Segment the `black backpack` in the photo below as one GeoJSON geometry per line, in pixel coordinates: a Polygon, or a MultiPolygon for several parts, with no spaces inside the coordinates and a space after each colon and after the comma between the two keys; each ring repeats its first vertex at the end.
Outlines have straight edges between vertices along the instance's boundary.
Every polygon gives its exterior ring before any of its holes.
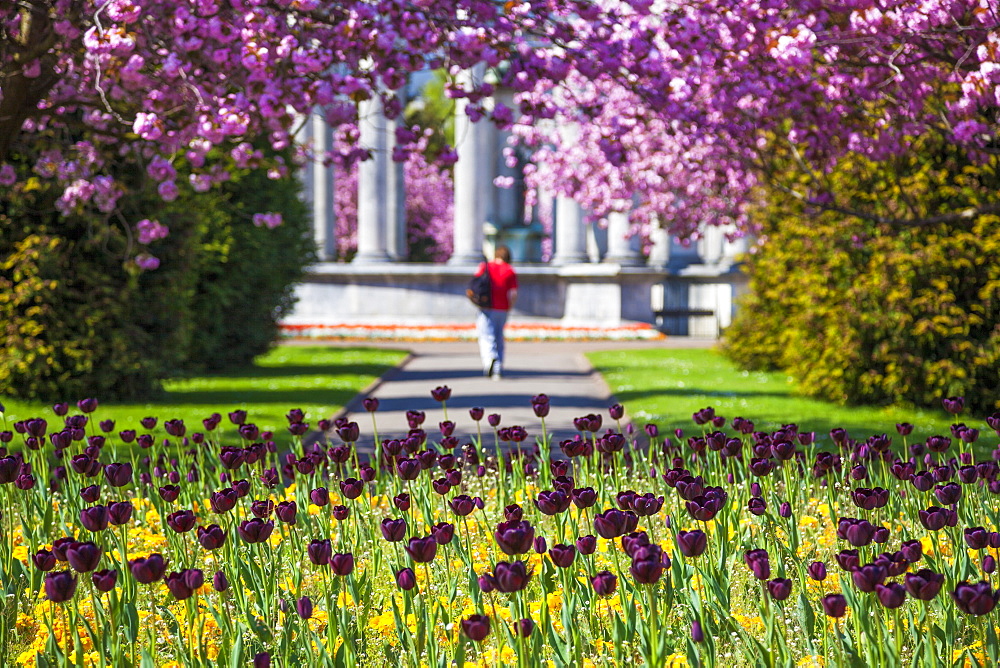
{"type": "Polygon", "coordinates": [[[484,309],[492,307],[492,286],[488,267],[484,265],[483,272],[479,275],[472,278],[469,282],[466,294],[470,301],[479,308],[484,309]]]}

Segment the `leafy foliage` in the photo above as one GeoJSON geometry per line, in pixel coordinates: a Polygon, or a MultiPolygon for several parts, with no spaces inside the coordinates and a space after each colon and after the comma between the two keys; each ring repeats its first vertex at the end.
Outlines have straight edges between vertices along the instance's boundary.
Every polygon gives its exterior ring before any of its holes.
{"type": "MultiPolygon", "coordinates": [[[[751,288],[732,327],[725,334],[725,350],[737,362],[751,369],[782,369],[797,379],[805,393],[843,403],[892,403],[900,400],[919,405],[939,405],[942,396],[965,395],[974,411],[988,412],[1000,406],[1000,225],[996,215],[979,215],[965,225],[945,224],[900,229],[828,212],[816,216],[788,201],[762,211],[765,240],[747,260],[751,288]]],[[[925,146],[908,161],[895,163],[894,170],[858,159],[843,161],[831,178],[853,188],[856,198],[892,217],[889,207],[916,208],[926,214],[989,203],[997,191],[995,170],[965,165],[946,148],[925,146]],[[942,170],[961,175],[955,186],[939,187],[942,170]]]]}

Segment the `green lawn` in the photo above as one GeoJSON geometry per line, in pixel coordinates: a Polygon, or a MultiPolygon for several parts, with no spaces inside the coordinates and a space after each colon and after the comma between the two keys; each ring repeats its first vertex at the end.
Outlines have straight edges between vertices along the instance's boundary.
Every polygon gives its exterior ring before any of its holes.
{"type": "MultiPolygon", "coordinates": [[[[190,432],[202,429],[201,420],[215,412],[223,414],[223,429],[232,430],[226,413],[238,409],[248,410],[248,419],[263,429],[283,429],[287,424],[285,416],[290,409],[299,408],[306,412],[309,422],[314,425],[318,419],[329,417],[382,374],[402,360],[406,353],[402,351],[362,348],[280,346],[255,360],[248,368],[225,373],[171,379],[164,382],[164,393],[153,403],[101,403],[95,415],[96,419],[116,419],[116,429],[133,428],[141,430],[139,420],[146,416],[156,416],[161,421],[176,418],[183,419],[190,432]]],[[[54,420],[51,405],[3,398],[8,422],[38,416],[54,420]]]]}
{"type": "MultiPolygon", "coordinates": [[[[602,373],[615,397],[625,406],[626,412],[639,427],[651,421],[663,431],[680,427],[691,433],[697,428],[691,419],[692,413],[704,407],[714,407],[719,414],[731,419],[738,416],[752,420],[758,430],[773,430],[789,422],[796,422],[802,431],[815,431],[824,447],[830,447],[829,431],[836,427],[845,427],[853,438],[861,440],[871,434],[886,433],[899,442],[895,423],[910,422],[916,427],[908,442],[935,434],[950,435],[949,426],[954,420],[942,410],[926,410],[909,407],[891,407],[843,406],[805,397],[797,392],[793,379],[781,373],[748,372],[740,370],[719,353],[709,350],[681,350],[650,349],[629,351],[595,352],[588,354],[591,363],[602,373]]],[[[981,430],[979,450],[996,448],[996,438],[983,420],[963,414],[958,420],[981,430]]]]}

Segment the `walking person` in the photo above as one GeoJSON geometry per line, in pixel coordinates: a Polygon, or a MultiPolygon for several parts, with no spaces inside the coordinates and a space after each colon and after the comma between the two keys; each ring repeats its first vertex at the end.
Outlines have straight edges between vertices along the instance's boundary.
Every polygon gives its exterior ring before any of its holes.
{"type": "Polygon", "coordinates": [[[484,271],[489,273],[492,301],[491,308],[481,308],[477,318],[477,330],[482,361],[485,375],[497,380],[502,377],[504,360],[504,328],[509,311],[514,307],[517,297],[517,276],[510,263],[510,249],[503,245],[496,247],[493,261],[482,263],[475,274],[479,277],[484,271]]]}

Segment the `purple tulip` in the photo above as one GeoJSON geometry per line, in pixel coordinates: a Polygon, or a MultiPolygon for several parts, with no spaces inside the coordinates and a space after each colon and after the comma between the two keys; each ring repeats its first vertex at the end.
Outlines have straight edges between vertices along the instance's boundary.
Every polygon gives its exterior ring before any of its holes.
{"type": "Polygon", "coordinates": [[[406,591],[413,590],[417,585],[417,580],[415,572],[411,568],[407,567],[397,572],[395,577],[397,586],[406,591]]]}
{"type": "Polygon", "coordinates": [[[595,592],[598,596],[610,596],[614,594],[617,588],[617,577],[609,571],[605,570],[596,574],[591,580],[592,585],[595,592]]]}
{"type": "Polygon", "coordinates": [[[964,528],[964,539],[969,548],[974,549],[983,549],[989,546],[990,536],[990,532],[987,532],[985,528],[981,527],[964,528]]]}
{"type": "Polygon", "coordinates": [[[353,553],[338,554],[332,554],[329,562],[332,572],[336,575],[341,576],[345,576],[349,575],[353,572],[355,563],[353,553]]]}
{"type": "Polygon", "coordinates": [[[572,545],[559,544],[551,546],[548,551],[549,557],[556,566],[562,568],[569,568],[573,563],[576,557],[577,549],[572,545]]]}
{"type": "Polygon", "coordinates": [[[275,509],[275,514],[280,521],[290,525],[296,525],[297,504],[293,501],[288,501],[286,502],[280,502],[275,509]]]}
{"type": "Polygon", "coordinates": [[[141,584],[150,584],[159,580],[164,576],[166,569],[166,562],[160,553],[153,553],[147,557],[134,559],[129,561],[130,570],[135,580],[141,584]]]}
{"type": "Polygon", "coordinates": [[[75,543],[66,549],[66,554],[67,560],[72,568],[79,572],[90,572],[96,569],[104,552],[94,542],[82,542],[80,543],[75,543]]]}
{"type": "Polygon", "coordinates": [[[782,601],[788,598],[792,589],[792,580],[785,578],[776,578],[767,582],[767,589],[772,598],[778,601],[782,601]]]}
{"type": "Polygon", "coordinates": [[[707,536],[702,530],[684,531],[678,531],[677,538],[677,545],[682,555],[686,557],[697,557],[704,553],[707,547],[707,536]]]}
{"type": "Polygon", "coordinates": [[[122,501],[109,504],[108,509],[108,517],[110,524],[117,526],[125,525],[132,517],[134,508],[130,501],[122,501]]]}
{"type": "Polygon", "coordinates": [[[829,594],[821,599],[821,604],[826,615],[833,618],[841,618],[846,614],[847,606],[846,598],[841,594],[829,594]]]}
{"type": "Polygon", "coordinates": [[[332,555],[332,542],[328,539],[317,539],[310,542],[307,548],[307,556],[314,565],[322,566],[328,564],[332,555]]]}
{"type": "Polygon", "coordinates": [[[177,533],[184,533],[193,529],[196,523],[196,518],[194,514],[191,510],[180,510],[168,515],[166,519],[167,524],[171,529],[177,533]]]}
{"type": "Polygon", "coordinates": [[[696,620],[691,623],[691,637],[693,642],[698,643],[704,642],[704,633],[701,625],[699,621],[696,620]]]}
{"type": "Polygon", "coordinates": [[[77,585],[77,577],[70,571],[60,571],[49,573],[45,576],[44,587],[46,598],[54,603],[62,603],[72,599],[75,593],[77,585]]]}
{"type": "Polygon", "coordinates": [[[539,511],[546,515],[553,516],[565,511],[569,508],[572,498],[562,491],[541,491],[534,502],[539,511]]]}
{"type": "Polygon", "coordinates": [[[972,585],[964,581],[959,583],[951,594],[958,608],[968,615],[981,616],[990,613],[995,607],[1000,596],[1000,591],[993,591],[988,581],[981,581],[972,585]]]}
{"type": "Polygon", "coordinates": [[[437,541],[439,545],[445,545],[450,543],[454,537],[455,526],[450,523],[439,523],[431,526],[431,536],[437,541]]]}
{"type": "Polygon", "coordinates": [[[488,616],[475,614],[461,620],[460,626],[463,634],[475,642],[481,642],[489,635],[490,629],[490,620],[488,616]]]}
{"type": "Polygon", "coordinates": [[[271,657],[269,652],[263,651],[255,654],[253,662],[253,668],[271,668],[271,657]]]}
{"type": "Polygon", "coordinates": [[[597,538],[591,535],[586,535],[577,539],[575,543],[577,550],[583,555],[591,555],[596,551],[597,545],[597,538]]]}
{"type": "Polygon", "coordinates": [[[897,583],[890,583],[887,585],[876,585],[875,592],[879,600],[884,607],[890,609],[897,608],[904,603],[906,596],[906,591],[902,585],[897,583]]]}
{"type": "Polygon", "coordinates": [[[420,563],[426,563],[432,561],[435,556],[437,551],[438,543],[432,535],[424,538],[416,537],[412,537],[404,547],[406,551],[415,562],[420,563]]]}
{"type": "Polygon", "coordinates": [[[269,539],[274,529],[274,522],[270,520],[265,521],[259,518],[252,519],[243,521],[238,525],[237,530],[242,540],[248,543],[253,544],[263,543],[269,539]]]}
{"type": "Polygon", "coordinates": [[[224,592],[228,590],[230,585],[224,572],[220,570],[213,575],[213,588],[219,592],[224,592]]]}
{"type": "Polygon", "coordinates": [[[922,525],[927,529],[931,531],[937,531],[947,526],[954,526],[957,522],[957,512],[936,506],[932,506],[926,510],[918,510],[918,517],[922,525]]]}
{"type": "Polygon", "coordinates": [[[307,620],[313,616],[313,605],[311,599],[307,596],[302,596],[296,603],[295,610],[299,617],[304,620],[307,620]]]}
{"type": "Polygon", "coordinates": [[[51,571],[55,566],[57,562],[55,554],[51,551],[41,547],[31,558],[34,565],[38,570],[45,572],[51,571]]]}
{"type": "Polygon", "coordinates": [[[769,579],[771,573],[768,553],[763,549],[754,549],[745,552],[745,562],[757,579],[764,580],[769,579]]]}
{"type": "Polygon", "coordinates": [[[807,570],[810,578],[816,581],[823,581],[827,576],[827,568],[825,563],[821,561],[814,561],[808,566],[807,570]]]}
{"type": "Polygon", "coordinates": [[[109,592],[116,586],[118,574],[117,570],[104,569],[106,570],[95,571],[91,577],[94,588],[103,593],[109,592]]]}
{"type": "Polygon", "coordinates": [[[200,526],[197,532],[197,538],[199,542],[205,550],[214,550],[220,548],[225,544],[226,538],[226,533],[218,524],[213,524],[206,527],[200,526]]]}
{"type": "Polygon", "coordinates": [[[508,555],[524,554],[531,550],[535,534],[534,528],[527,521],[509,521],[498,524],[494,537],[501,550],[508,555]]]}
{"type": "Polygon", "coordinates": [[[497,591],[504,593],[510,593],[522,590],[527,586],[532,576],[532,572],[528,570],[526,563],[522,561],[515,561],[511,563],[505,562],[500,562],[495,566],[492,578],[492,583],[497,591]]]}
{"type": "Polygon", "coordinates": [[[212,510],[218,514],[222,514],[234,508],[239,497],[238,492],[234,489],[230,487],[212,493],[209,499],[212,510]]]}
{"type": "Polygon", "coordinates": [[[873,563],[862,566],[852,572],[852,578],[856,587],[861,591],[867,593],[874,592],[876,585],[882,584],[888,574],[885,567],[877,563],[873,563]]]}
{"type": "Polygon", "coordinates": [[[407,526],[405,519],[397,519],[385,518],[381,523],[380,527],[385,540],[392,542],[402,541],[405,537],[407,526]]]}
{"type": "Polygon", "coordinates": [[[204,583],[204,577],[203,572],[199,569],[185,569],[179,572],[175,572],[168,574],[164,579],[164,583],[176,600],[184,600],[191,597],[204,583]]]}
{"type": "Polygon", "coordinates": [[[107,508],[102,505],[97,505],[80,510],[80,520],[82,525],[88,530],[95,533],[105,530],[108,526],[110,520],[107,508]]]}

